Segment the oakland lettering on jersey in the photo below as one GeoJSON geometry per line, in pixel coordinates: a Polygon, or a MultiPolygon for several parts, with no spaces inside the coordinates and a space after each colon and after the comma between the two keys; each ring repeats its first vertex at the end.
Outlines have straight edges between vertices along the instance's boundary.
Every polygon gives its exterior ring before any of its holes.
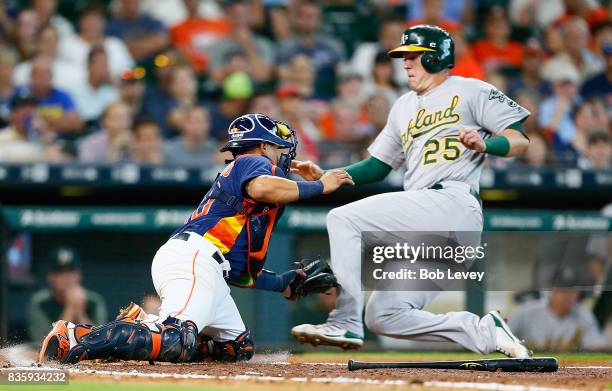
{"type": "Polygon", "coordinates": [[[451,124],[457,123],[460,119],[460,115],[455,112],[455,110],[459,102],[459,95],[454,95],[451,100],[450,104],[447,108],[428,113],[427,109],[422,109],[417,112],[416,118],[410,119],[406,131],[401,133],[401,139],[404,146],[411,143],[411,141],[440,127],[451,124]]]}

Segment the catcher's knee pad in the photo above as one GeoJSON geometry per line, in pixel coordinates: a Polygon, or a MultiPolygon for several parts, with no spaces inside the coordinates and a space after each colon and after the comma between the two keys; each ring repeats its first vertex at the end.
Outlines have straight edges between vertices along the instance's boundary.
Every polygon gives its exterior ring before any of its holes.
{"type": "Polygon", "coordinates": [[[255,347],[248,329],[242,333],[234,340],[223,341],[221,342],[214,341],[209,337],[205,335],[198,335],[197,353],[194,356],[194,361],[198,361],[206,358],[210,358],[217,361],[235,362],[251,360],[255,352],[255,347]]]}
{"type": "Polygon", "coordinates": [[[180,321],[174,318],[169,318],[161,324],[146,324],[130,319],[116,320],[94,328],[87,334],[78,340],[78,344],[71,352],[68,362],[75,362],[85,359],[107,359],[140,360],[180,362],[185,362],[190,360],[195,351],[197,332],[197,328],[192,321],[180,321]]]}

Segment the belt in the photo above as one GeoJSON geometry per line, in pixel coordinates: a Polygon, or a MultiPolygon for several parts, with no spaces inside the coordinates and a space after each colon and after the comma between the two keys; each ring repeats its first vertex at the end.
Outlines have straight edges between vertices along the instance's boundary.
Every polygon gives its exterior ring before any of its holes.
{"type": "MultiPolygon", "coordinates": [[[[470,187],[469,193],[473,196],[482,204],[482,201],[478,192],[474,189],[470,187]]],[[[431,186],[427,189],[439,190],[444,188],[445,187],[441,184],[443,183],[436,183],[431,186]]]]}
{"type": "MultiPolygon", "coordinates": [[[[176,239],[186,241],[188,241],[190,234],[187,232],[182,232],[172,237],[171,239],[176,239]]],[[[216,251],[212,254],[212,258],[216,260],[215,261],[221,265],[225,262],[224,261],[221,255],[218,251],[216,251]]]]}

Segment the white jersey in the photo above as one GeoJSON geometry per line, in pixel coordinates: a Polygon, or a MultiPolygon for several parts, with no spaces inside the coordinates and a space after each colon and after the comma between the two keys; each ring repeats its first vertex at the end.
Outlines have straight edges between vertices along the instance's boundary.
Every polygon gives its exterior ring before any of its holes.
{"type": "Polygon", "coordinates": [[[404,179],[404,190],[413,190],[427,188],[437,183],[450,180],[464,182],[477,191],[485,154],[468,149],[459,141],[459,127],[475,128],[484,139],[504,130],[510,125],[527,117],[530,113],[488,83],[475,79],[451,76],[441,84],[424,95],[418,95],[413,91],[404,94],[396,101],[390,111],[386,125],[368,149],[372,156],[396,169],[404,163],[407,170],[404,179]]]}

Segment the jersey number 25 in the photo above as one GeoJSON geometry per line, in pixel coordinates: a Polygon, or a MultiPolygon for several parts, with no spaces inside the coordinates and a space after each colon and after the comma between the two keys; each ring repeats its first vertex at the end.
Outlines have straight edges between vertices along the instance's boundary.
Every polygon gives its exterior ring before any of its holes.
{"type": "Polygon", "coordinates": [[[456,136],[447,136],[440,140],[433,138],[428,140],[424,145],[424,152],[422,164],[424,166],[438,163],[440,158],[446,161],[453,161],[460,157],[463,151],[458,147],[462,144],[456,136]]]}

